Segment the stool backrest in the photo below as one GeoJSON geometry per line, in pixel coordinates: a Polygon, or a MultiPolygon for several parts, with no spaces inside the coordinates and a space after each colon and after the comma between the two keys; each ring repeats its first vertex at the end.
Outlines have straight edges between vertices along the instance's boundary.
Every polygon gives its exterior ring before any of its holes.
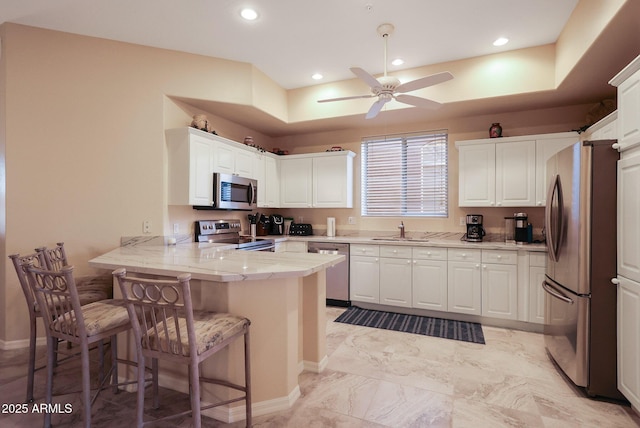
{"type": "Polygon", "coordinates": [[[178,359],[197,355],[197,349],[195,337],[193,310],[190,289],[191,274],[180,274],[176,280],[165,280],[127,277],[125,268],[117,269],[113,274],[117,279],[128,310],[134,333],[136,343],[140,345],[142,354],[149,357],[166,356],[172,356],[178,359]]]}
{"type": "Polygon", "coordinates": [[[45,267],[45,262],[43,255],[39,252],[34,253],[22,256],[15,254],[9,255],[9,257],[12,261],[20,284],[28,306],[30,314],[32,313],[39,312],[36,298],[29,284],[29,283],[26,271],[26,267],[30,262],[33,267],[45,267]]]}
{"type": "Polygon", "coordinates": [[[50,249],[45,247],[37,248],[38,253],[43,255],[46,265],[46,269],[53,271],[60,271],[64,267],[69,265],[63,242],[58,242],[55,247],[50,249]]]}
{"type": "Polygon", "coordinates": [[[52,271],[34,267],[30,261],[26,265],[26,271],[30,287],[37,300],[44,319],[45,327],[49,333],[61,338],[67,337],[71,338],[87,336],[79,297],[73,275],[73,266],[64,266],[61,271],[52,271]]]}

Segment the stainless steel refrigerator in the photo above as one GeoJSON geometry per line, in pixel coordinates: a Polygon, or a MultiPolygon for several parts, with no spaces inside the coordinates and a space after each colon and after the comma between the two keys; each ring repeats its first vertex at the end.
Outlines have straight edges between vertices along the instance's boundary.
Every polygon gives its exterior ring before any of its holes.
{"type": "Polygon", "coordinates": [[[548,256],[545,280],[542,285],[545,292],[545,320],[544,329],[545,343],[548,353],[562,370],[577,386],[584,387],[588,395],[619,399],[625,399],[616,388],[616,289],[609,280],[616,276],[616,164],[620,154],[611,147],[615,140],[577,143],[561,151],[549,159],[546,166],[549,188],[546,201],[545,222],[548,256]]]}

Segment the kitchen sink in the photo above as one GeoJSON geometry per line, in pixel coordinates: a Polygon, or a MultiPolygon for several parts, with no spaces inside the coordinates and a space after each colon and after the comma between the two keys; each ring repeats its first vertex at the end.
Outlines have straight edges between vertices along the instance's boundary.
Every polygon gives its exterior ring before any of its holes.
{"type": "Polygon", "coordinates": [[[376,241],[400,242],[428,242],[428,239],[420,238],[404,237],[406,238],[396,237],[374,237],[373,240],[376,241]]]}

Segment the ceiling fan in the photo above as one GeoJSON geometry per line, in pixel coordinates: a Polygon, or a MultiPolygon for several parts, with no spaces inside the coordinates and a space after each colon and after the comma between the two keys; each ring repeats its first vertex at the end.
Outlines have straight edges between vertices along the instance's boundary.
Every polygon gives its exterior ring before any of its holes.
{"type": "Polygon", "coordinates": [[[400,102],[422,108],[433,109],[439,108],[441,104],[435,101],[415,96],[404,94],[406,93],[438,84],[453,79],[453,75],[449,72],[442,72],[401,84],[398,78],[387,75],[387,40],[389,35],[393,33],[394,27],[392,24],[386,23],[380,25],[377,29],[378,34],[382,36],[384,40],[384,75],[377,79],[361,68],[357,67],[351,67],[350,70],[359,78],[369,85],[371,89],[371,94],[358,96],[353,96],[318,100],[319,103],[365,98],[379,98],[373,104],[366,115],[366,119],[370,119],[376,117],[386,103],[394,99],[400,102]]]}

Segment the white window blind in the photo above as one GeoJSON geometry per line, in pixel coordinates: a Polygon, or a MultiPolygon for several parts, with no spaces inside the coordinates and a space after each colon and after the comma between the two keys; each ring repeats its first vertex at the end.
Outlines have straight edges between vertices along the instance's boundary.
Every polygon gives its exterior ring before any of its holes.
{"type": "Polygon", "coordinates": [[[361,144],[361,207],[363,216],[403,216],[448,217],[448,136],[446,131],[434,131],[428,133],[364,138],[361,144]]]}

